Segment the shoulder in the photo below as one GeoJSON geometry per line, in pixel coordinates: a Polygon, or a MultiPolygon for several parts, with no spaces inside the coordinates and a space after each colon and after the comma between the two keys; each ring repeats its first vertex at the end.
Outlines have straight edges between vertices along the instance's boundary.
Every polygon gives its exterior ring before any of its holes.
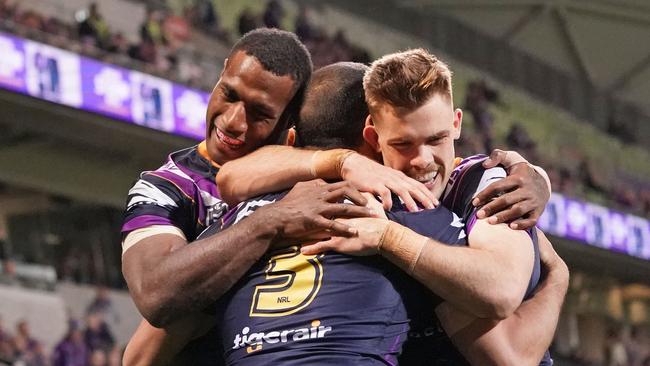
{"type": "Polygon", "coordinates": [[[452,173],[443,194],[442,200],[442,204],[453,212],[463,217],[466,216],[468,210],[472,208],[471,202],[474,197],[492,183],[502,178],[506,177],[506,170],[499,166],[487,169],[483,167],[482,162],[488,157],[484,155],[476,155],[462,160],[452,173]]]}
{"type": "MultiPolygon", "coordinates": [[[[242,202],[224,215],[220,226],[223,228],[231,226],[241,221],[245,218],[249,216],[259,208],[275,202],[281,199],[286,195],[288,191],[281,191],[283,192],[267,193],[242,202]]],[[[210,230],[214,232],[214,229],[210,230]]]]}

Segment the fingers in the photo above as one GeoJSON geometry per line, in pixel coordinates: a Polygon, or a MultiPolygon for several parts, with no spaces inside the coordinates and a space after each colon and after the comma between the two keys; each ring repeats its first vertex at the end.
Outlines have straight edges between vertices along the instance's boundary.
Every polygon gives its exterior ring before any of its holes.
{"type": "Polygon", "coordinates": [[[391,191],[387,188],[385,187],[381,187],[383,188],[379,189],[375,192],[374,193],[380,196],[383,206],[384,210],[389,210],[391,209],[393,204],[391,195],[391,191]]]}
{"type": "Polygon", "coordinates": [[[315,243],[305,244],[300,248],[301,254],[306,255],[316,255],[332,249],[334,246],[334,238],[328,240],[316,242],[315,243]]]}
{"type": "Polygon", "coordinates": [[[408,176],[401,172],[395,171],[395,180],[388,185],[388,188],[399,196],[409,211],[417,211],[418,209],[416,201],[421,203],[422,207],[429,209],[435,208],[437,204],[437,199],[431,191],[423,184],[408,176]]]}
{"type": "Polygon", "coordinates": [[[476,207],[480,206],[487,203],[492,199],[497,197],[504,192],[508,192],[513,190],[521,186],[521,180],[518,178],[510,176],[504,178],[489,185],[482,191],[472,200],[472,204],[476,207]]]}
{"type": "Polygon", "coordinates": [[[365,206],[367,203],[367,199],[356,189],[348,185],[343,186],[330,192],[324,195],[324,201],[329,202],[341,202],[346,198],[353,202],[356,205],[365,206]]]}
{"type": "Polygon", "coordinates": [[[491,153],[489,157],[482,163],[483,167],[487,169],[492,168],[498,165],[503,161],[505,160],[507,154],[505,151],[498,149],[494,149],[491,153]]]}
{"type": "MultiPolygon", "coordinates": [[[[481,207],[477,213],[477,217],[481,219],[492,216],[500,212],[512,207],[513,205],[517,204],[525,199],[517,190],[512,192],[506,193],[492,200],[488,203],[481,207]]],[[[515,217],[511,219],[519,218],[520,217],[515,217]]]]}
{"type": "Polygon", "coordinates": [[[314,223],[318,228],[327,230],[333,235],[345,237],[350,237],[354,236],[358,234],[358,230],[343,223],[333,220],[322,217],[318,217],[314,219],[314,223]]]}
{"type": "Polygon", "coordinates": [[[394,187],[396,188],[390,189],[394,192],[400,197],[406,207],[408,211],[413,212],[418,211],[418,207],[415,201],[411,196],[410,192],[407,190],[400,187],[400,188],[394,187]]]}
{"type": "Polygon", "coordinates": [[[509,227],[514,230],[526,230],[535,226],[537,222],[537,219],[527,218],[522,218],[516,220],[509,224],[509,227]]]}
{"type": "Polygon", "coordinates": [[[439,205],[439,201],[435,195],[423,184],[418,182],[416,188],[411,191],[411,195],[427,209],[432,209],[439,205]]]}
{"type": "Polygon", "coordinates": [[[373,216],[373,211],[369,208],[365,206],[358,206],[349,204],[341,203],[335,204],[329,204],[320,211],[320,215],[324,217],[337,217],[369,217],[373,216]]]}

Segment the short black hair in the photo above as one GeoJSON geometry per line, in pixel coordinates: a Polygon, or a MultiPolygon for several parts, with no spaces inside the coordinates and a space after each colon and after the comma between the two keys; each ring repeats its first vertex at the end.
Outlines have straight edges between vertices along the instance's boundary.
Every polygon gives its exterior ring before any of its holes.
{"type": "Polygon", "coordinates": [[[274,132],[269,138],[268,143],[278,143],[279,135],[298,119],[298,115],[304,98],[304,93],[312,74],[313,66],[310,54],[305,46],[294,33],[276,29],[266,28],[258,28],[247,33],[236,42],[230,51],[231,55],[243,50],[247,55],[255,57],[266,70],[278,76],[290,76],[294,81],[295,94],[285,109],[274,132]]]}
{"type": "Polygon", "coordinates": [[[323,148],[343,148],[356,149],[363,143],[362,133],[368,113],[363,86],[363,78],[368,67],[360,63],[346,62],[339,62],[322,68],[314,72],[312,79],[308,87],[305,99],[296,128],[297,142],[298,146],[307,146],[323,148]]]}

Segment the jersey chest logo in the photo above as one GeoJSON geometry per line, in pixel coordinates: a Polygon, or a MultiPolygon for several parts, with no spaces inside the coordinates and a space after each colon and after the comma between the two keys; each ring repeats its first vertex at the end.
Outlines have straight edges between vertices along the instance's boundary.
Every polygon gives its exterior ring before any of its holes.
{"type": "Polygon", "coordinates": [[[264,283],[256,286],[250,310],[250,317],[276,317],[289,315],[295,313],[308,306],[313,300],[320,290],[323,274],[323,267],[320,259],[324,255],[307,256],[300,254],[299,247],[295,246],[273,256],[269,260],[264,283]]]}

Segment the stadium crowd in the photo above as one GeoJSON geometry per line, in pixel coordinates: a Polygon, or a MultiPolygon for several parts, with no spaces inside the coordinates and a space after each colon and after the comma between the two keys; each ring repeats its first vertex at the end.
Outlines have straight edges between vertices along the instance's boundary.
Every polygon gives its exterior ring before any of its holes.
{"type": "Polygon", "coordinates": [[[28,321],[22,319],[17,322],[13,335],[0,317],[0,365],[43,366],[82,366],[86,365],[97,366],[116,366],[121,364],[122,347],[116,344],[115,339],[110,329],[109,322],[115,323],[119,320],[114,310],[107,290],[99,286],[95,300],[87,305],[84,323],[77,319],[69,319],[67,332],[59,342],[52,350],[46,349],[40,341],[38,335],[32,334],[28,321]]]}
{"type": "MultiPolygon", "coordinates": [[[[209,90],[212,86],[205,76],[206,70],[192,62],[193,58],[181,49],[182,43],[191,39],[190,29],[202,32],[228,46],[239,36],[259,27],[282,28],[287,12],[280,1],[269,0],[262,12],[257,13],[246,7],[239,16],[237,24],[239,34],[233,34],[222,27],[219,15],[211,0],[191,1],[184,7],[180,16],[174,15],[170,10],[149,8],[139,28],[139,42],[130,43],[122,32],[112,30],[103,17],[97,3],[93,3],[86,9],[78,12],[77,23],[66,23],[56,18],[46,17],[31,9],[22,9],[18,3],[11,0],[0,0],[0,19],[19,25],[14,30],[19,34],[35,30],[52,35],[47,41],[55,46],[71,48],[70,39],[77,39],[79,43],[74,51],[109,62],[124,63],[134,60],[144,65],[144,71],[176,79],[188,85],[209,90]]],[[[555,191],[576,197],[589,197],[595,195],[603,198],[609,206],[650,218],[650,188],[646,182],[626,181],[622,184],[610,185],[581,151],[567,146],[565,154],[570,158],[563,164],[547,160],[543,153],[539,153],[536,142],[531,138],[523,126],[517,123],[513,124],[503,143],[499,143],[494,135],[494,117],[490,110],[490,104],[503,105],[498,92],[479,79],[469,83],[464,103],[465,109],[474,122],[474,130],[465,132],[460,144],[460,152],[467,155],[497,147],[521,151],[526,157],[547,167],[555,191]]],[[[310,7],[300,6],[293,26],[294,31],[310,50],[315,69],[339,61],[350,61],[367,63],[372,60],[368,51],[349,42],[342,29],[331,36],[310,21],[310,7]]]]}
{"type": "MultiPolygon", "coordinates": [[[[61,19],[45,16],[34,9],[23,9],[20,3],[14,0],[0,0],[0,12],[1,28],[20,35],[46,42],[55,46],[111,63],[115,63],[179,81],[187,85],[208,90],[212,88],[212,80],[206,80],[206,70],[193,62],[198,58],[210,58],[191,48],[183,47],[191,39],[193,31],[198,31],[227,47],[232,46],[232,40],[249,31],[261,27],[280,28],[287,13],[281,3],[275,0],[269,1],[262,13],[256,13],[246,7],[239,16],[238,25],[239,34],[233,34],[221,26],[219,15],[211,0],[200,0],[189,2],[178,15],[165,8],[148,8],[139,28],[138,42],[130,42],[128,37],[120,30],[112,29],[102,15],[100,4],[92,2],[87,9],[80,9],[75,15],[75,21],[67,22],[61,19]]],[[[308,17],[309,9],[302,6],[295,22],[295,31],[313,55],[314,65],[319,67],[339,61],[353,61],[366,63],[371,60],[368,51],[349,42],[341,29],[331,37],[322,29],[312,24],[308,17]]]]}
{"type": "Polygon", "coordinates": [[[461,156],[468,156],[480,151],[490,151],[496,147],[503,149],[519,151],[527,158],[544,166],[549,175],[554,191],[573,197],[587,199],[596,197],[608,206],[641,216],[650,217],[650,182],[640,182],[625,178],[622,174],[618,176],[619,180],[614,185],[602,174],[593,161],[590,161],[584,152],[574,146],[561,146],[562,154],[567,158],[562,161],[551,160],[545,153],[538,148],[538,142],[533,139],[521,123],[514,122],[501,143],[495,136],[495,118],[491,110],[491,106],[507,108],[498,91],[490,86],[483,80],[474,80],[469,82],[464,101],[464,109],[473,122],[473,128],[466,128],[459,143],[459,152],[461,156]]]}

